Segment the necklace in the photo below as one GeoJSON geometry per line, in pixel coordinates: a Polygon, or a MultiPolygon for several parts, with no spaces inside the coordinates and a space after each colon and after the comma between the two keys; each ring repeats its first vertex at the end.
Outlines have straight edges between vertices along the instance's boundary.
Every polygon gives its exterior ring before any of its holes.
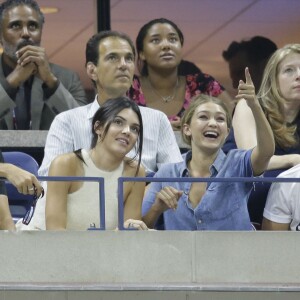
{"type": "Polygon", "coordinates": [[[163,96],[157,92],[157,91],[153,86],[150,80],[149,81],[151,89],[151,90],[156,96],[160,97],[163,101],[163,102],[167,103],[173,100],[175,96],[176,90],[178,86],[179,81],[177,76],[177,79],[176,84],[173,90],[173,93],[172,94],[167,96],[163,96]]]}

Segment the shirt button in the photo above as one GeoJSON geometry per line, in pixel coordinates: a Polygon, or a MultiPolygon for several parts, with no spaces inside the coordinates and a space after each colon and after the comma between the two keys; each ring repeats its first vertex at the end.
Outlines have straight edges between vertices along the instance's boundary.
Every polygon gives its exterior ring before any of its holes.
{"type": "Polygon", "coordinates": [[[202,223],[201,219],[199,219],[198,222],[200,225],[202,223]]]}

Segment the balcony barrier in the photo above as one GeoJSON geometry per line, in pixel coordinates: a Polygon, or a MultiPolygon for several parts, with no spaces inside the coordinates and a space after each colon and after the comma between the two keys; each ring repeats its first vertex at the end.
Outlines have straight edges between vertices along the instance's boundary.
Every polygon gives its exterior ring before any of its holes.
{"type": "MultiPolygon", "coordinates": [[[[158,178],[150,177],[120,177],[118,180],[118,230],[137,230],[133,228],[128,229],[124,227],[124,201],[123,196],[124,188],[124,182],[209,182],[253,182],[254,184],[260,182],[300,182],[300,178],[294,178],[256,177],[242,177],[220,178],[211,177],[209,178],[170,178],[162,177],[158,178]]],[[[60,177],[40,176],[37,178],[41,181],[80,181],[99,182],[99,201],[100,213],[99,211],[100,219],[100,228],[88,228],[91,230],[105,230],[105,195],[104,178],[98,177],[60,177]]]]}

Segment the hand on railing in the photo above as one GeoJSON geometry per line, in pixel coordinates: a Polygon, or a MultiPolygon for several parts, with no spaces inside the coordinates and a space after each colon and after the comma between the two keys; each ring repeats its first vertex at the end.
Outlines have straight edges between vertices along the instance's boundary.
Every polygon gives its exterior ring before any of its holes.
{"type": "Polygon", "coordinates": [[[139,220],[131,219],[127,219],[124,223],[124,228],[130,229],[143,230],[148,230],[148,227],[147,226],[143,221],[139,220]]]}
{"type": "Polygon", "coordinates": [[[42,187],[40,183],[34,175],[27,171],[15,166],[16,165],[9,164],[5,164],[7,171],[7,173],[5,177],[17,188],[18,192],[27,195],[35,195],[40,196],[42,192],[42,187]]]}

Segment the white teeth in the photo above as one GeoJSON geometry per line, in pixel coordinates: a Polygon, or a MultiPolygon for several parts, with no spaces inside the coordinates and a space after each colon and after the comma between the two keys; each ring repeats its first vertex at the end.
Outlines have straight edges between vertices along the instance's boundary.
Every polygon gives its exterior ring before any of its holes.
{"type": "Polygon", "coordinates": [[[128,145],[128,141],[124,139],[119,139],[117,140],[124,144],[128,145]]]}
{"type": "Polygon", "coordinates": [[[218,137],[218,133],[216,132],[210,131],[208,131],[204,133],[204,136],[211,137],[218,137]]]}

